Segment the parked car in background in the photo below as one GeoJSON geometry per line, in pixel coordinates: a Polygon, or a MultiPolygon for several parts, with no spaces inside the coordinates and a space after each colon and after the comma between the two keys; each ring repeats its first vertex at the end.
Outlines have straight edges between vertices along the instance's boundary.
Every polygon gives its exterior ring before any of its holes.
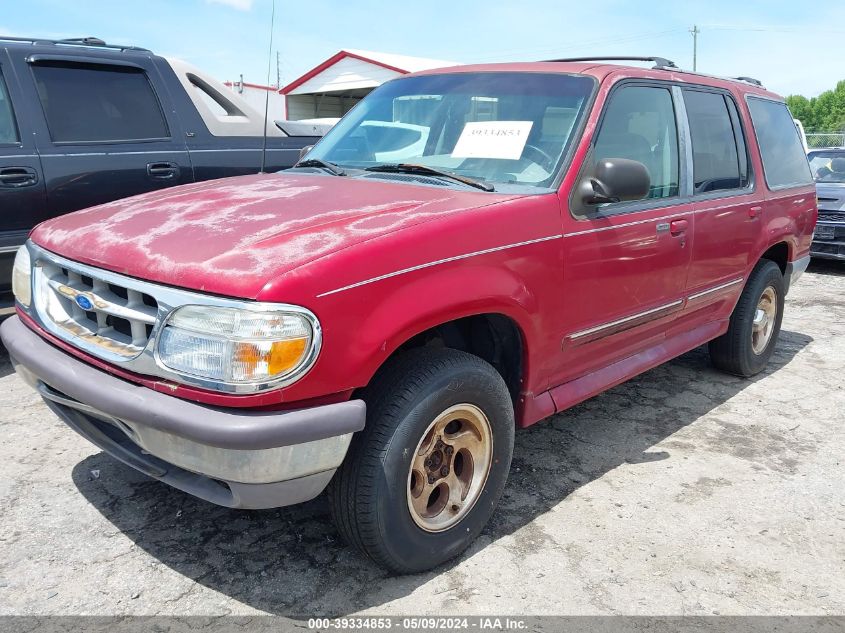
{"type": "Polygon", "coordinates": [[[506,484],[517,427],[526,427],[706,342],[716,367],[746,378],[764,370],[778,339],[787,291],[807,266],[817,212],[814,181],[792,117],[782,99],[751,80],[728,80],[682,71],[663,58],[641,58],[657,63],[650,69],[583,60],[469,66],[427,71],[387,82],[366,96],[290,171],[196,184],[119,201],[43,222],[17,254],[14,276],[18,315],[2,323],[0,334],[18,372],[70,427],[116,458],[167,484],[217,504],[241,508],[267,508],[303,502],[326,490],[338,532],[372,559],[396,572],[425,571],[459,554],[484,529],[506,484]]]}
{"type": "Polygon", "coordinates": [[[808,155],[813,176],[816,182],[819,215],[811,249],[811,256],[820,258],[845,260],[845,148],[831,148],[810,151],[808,155]]]}
{"type": "MultiPolygon", "coordinates": [[[[198,181],[258,172],[262,165],[264,117],[239,96],[198,69],[178,60],[166,59],[141,48],[111,46],[95,38],[62,41],[0,37],[0,294],[10,291],[12,256],[38,222],[72,211],[137,194],[198,181]]],[[[265,171],[275,171],[294,165],[302,147],[313,144],[321,134],[318,127],[295,126],[291,136],[271,121],[267,126],[268,135],[265,171]]]]}

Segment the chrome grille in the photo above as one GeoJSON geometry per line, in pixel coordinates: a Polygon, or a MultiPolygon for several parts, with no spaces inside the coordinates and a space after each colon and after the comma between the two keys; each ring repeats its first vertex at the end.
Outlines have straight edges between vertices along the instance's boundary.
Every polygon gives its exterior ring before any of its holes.
{"type": "Polygon", "coordinates": [[[833,212],[819,209],[819,220],[824,221],[845,222],[845,212],[833,212]]]}
{"type": "Polygon", "coordinates": [[[98,350],[124,358],[132,358],[140,354],[146,347],[153,332],[158,313],[158,303],[152,295],[100,277],[88,267],[75,268],[72,262],[41,256],[36,263],[36,308],[42,321],[63,338],[72,338],[75,342],[84,341],[83,347],[91,346],[98,350]]]}
{"type": "Polygon", "coordinates": [[[63,258],[29,241],[26,244],[32,265],[32,304],[28,307],[17,304],[39,326],[55,337],[94,356],[135,374],[158,377],[165,380],[223,392],[242,394],[264,392],[284,385],[280,382],[261,384],[232,384],[203,379],[174,371],[158,361],[156,351],[159,335],[173,311],[186,305],[222,307],[243,310],[282,310],[307,314],[316,335],[312,363],[319,350],[319,323],[310,311],[298,306],[281,303],[266,303],[208,295],[131,277],[63,258]]]}

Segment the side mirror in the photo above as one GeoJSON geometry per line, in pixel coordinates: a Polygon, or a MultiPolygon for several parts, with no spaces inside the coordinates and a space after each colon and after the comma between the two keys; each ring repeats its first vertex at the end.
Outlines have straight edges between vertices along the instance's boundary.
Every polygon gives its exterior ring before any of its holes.
{"type": "Polygon", "coordinates": [[[301,148],[299,154],[297,162],[302,161],[307,154],[308,153],[313,149],[314,145],[312,144],[313,145],[308,145],[301,148]]]}
{"type": "Polygon", "coordinates": [[[644,164],[633,160],[618,158],[608,158],[599,160],[590,176],[582,181],[579,186],[581,198],[584,203],[590,205],[615,202],[639,200],[644,198],[648,195],[651,185],[649,172],[644,164]]]}

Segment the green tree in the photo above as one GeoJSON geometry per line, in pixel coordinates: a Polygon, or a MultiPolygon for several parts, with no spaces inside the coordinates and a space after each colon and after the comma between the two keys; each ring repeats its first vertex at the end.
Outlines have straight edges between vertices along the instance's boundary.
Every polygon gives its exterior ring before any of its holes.
{"type": "Polygon", "coordinates": [[[791,95],[786,98],[786,102],[795,119],[800,120],[806,130],[815,129],[816,123],[814,109],[812,102],[804,96],[796,95],[791,95]]]}
{"type": "Polygon", "coordinates": [[[845,132],[845,80],[838,82],[833,90],[825,91],[817,97],[809,98],[798,95],[791,95],[786,98],[786,102],[795,118],[801,121],[807,132],[845,132]]]}

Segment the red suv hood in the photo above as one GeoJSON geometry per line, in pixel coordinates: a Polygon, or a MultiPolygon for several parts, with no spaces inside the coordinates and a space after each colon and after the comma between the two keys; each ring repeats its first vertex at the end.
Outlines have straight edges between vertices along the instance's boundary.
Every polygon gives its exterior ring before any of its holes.
{"type": "Polygon", "coordinates": [[[495,203],[513,196],[327,175],[282,173],[247,176],[200,183],[142,195],[101,205],[44,222],[33,231],[32,239],[41,246],[68,259],[155,282],[224,295],[255,298],[265,284],[287,270],[350,245],[453,212],[495,203]]]}

